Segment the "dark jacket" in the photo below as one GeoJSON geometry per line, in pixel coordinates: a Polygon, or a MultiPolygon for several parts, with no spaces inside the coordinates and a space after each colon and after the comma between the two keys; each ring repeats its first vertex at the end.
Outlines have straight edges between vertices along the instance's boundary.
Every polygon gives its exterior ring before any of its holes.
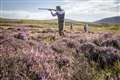
{"type": "Polygon", "coordinates": [[[62,22],[60,21],[64,22],[65,13],[64,10],[60,10],[62,11],[56,11],[56,13],[51,12],[52,16],[57,16],[58,17],[58,21],[62,22]]]}

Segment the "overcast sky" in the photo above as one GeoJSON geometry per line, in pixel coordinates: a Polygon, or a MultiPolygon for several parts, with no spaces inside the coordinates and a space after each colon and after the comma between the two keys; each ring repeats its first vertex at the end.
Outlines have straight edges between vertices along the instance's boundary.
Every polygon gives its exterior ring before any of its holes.
{"type": "Polygon", "coordinates": [[[0,0],[0,17],[16,19],[41,19],[39,20],[46,19],[53,19],[49,11],[41,11],[37,9],[40,8],[55,8],[55,6],[59,5],[65,10],[66,14],[66,18],[75,20],[84,21],[90,21],[90,22],[98,20],[106,17],[119,16],[120,16],[120,0],[0,0]]]}

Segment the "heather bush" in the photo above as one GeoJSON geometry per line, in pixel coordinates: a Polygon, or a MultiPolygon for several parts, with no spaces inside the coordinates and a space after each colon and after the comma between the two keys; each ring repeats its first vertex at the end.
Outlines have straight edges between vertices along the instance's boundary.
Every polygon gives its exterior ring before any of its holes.
{"type": "MultiPolygon", "coordinates": [[[[73,70],[72,69],[71,65],[73,65],[74,66],[72,62],[74,61],[71,59],[72,55],[72,51],[71,54],[67,53],[65,54],[61,54],[55,53],[49,48],[48,48],[43,44],[38,42],[30,41],[26,41],[14,38],[15,37],[10,37],[9,39],[3,38],[0,47],[0,64],[1,77],[0,75],[1,80],[7,79],[20,80],[70,80],[72,75],[73,70]]],[[[74,58],[75,60],[75,57],[74,58]]]]}
{"type": "Polygon", "coordinates": [[[91,67],[88,63],[87,59],[85,58],[84,54],[80,54],[82,53],[76,51],[76,48],[79,47],[80,43],[79,45],[79,42],[75,41],[72,39],[67,38],[63,38],[63,39],[57,41],[49,47],[53,49],[52,50],[58,53],[61,53],[58,55],[62,56],[56,59],[58,60],[56,62],[58,66],[62,71],[63,69],[68,71],[67,73],[70,75],[66,75],[66,79],[64,80],[91,80],[95,74],[96,73],[93,67],[92,69],[91,67]]]}
{"type": "Polygon", "coordinates": [[[0,74],[1,74],[0,79],[3,80],[39,80],[41,78],[42,80],[42,76],[39,76],[37,72],[37,68],[40,72],[40,70],[42,71],[44,70],[41,70],[41,68],[40,64],[38,64],[33,61],[34,62],[29,62],[30,59],[26,57],[29,55],[24,55],[20,53],[20,54],[5,55],[4,56],[4,52],[2,56],[1,54],[0,61],[0,65],[1,63],[0,68],[1,73],[0,74]],[[33,69],[32,69],[33,67],[35,68],[33,69]],[[37,66],[35,67],[33,66],[37,66]]]}
{"type": "Polygon", "coordinates": [[[105,68],[103,67],[107,66],[110,67],[108,66],[113,66],[115,62],[118,62],[116,61],[120,60],[120,57],[118,53],[117,55],[117,50],[111,47],[99,47],[92,43],[84,43],[80,46],[81,52],[85,53],[85,55],[88,59],[88,61],[93,61],[97,63],[98,63],[98,64],[101,68],[105,68]]]}
{"type": "Polygon", "coordinates": [[[52,50],[53,50],[59,53],[62,53],[69,49],[73,49],[77,51],[78,53],[79,42],[69,38],[62,38],[64,39],[60,39],[56,41],[52,44],[51,45],[52,50]]]}
{"type": "Polygon", "coordinates": [[[47,45],[51,44],[52,43],[56,40],[56,38],[54,34],[41,33],[36,36],[33,36],[32,38],[37,41],[42,41],[47,45]]]}
{"type": "MultiPolygon", "coordinates": [[[[0,44],[0,79],[3,80],[39,80],[47,78],[47,73],[43,67],[43,63],[36,60],[36,58],[37,55],[34,54],[38,54],[37,51],[38,50],[32,49],[33,44],[32,46],[31,42],[27,42],[22,40],[16,39],[11,37],[9,38],[8,39],[3,36],[4,38],[1,39],[2,42],[0,44]]],[[[41,48],[40,47],[42,47],[43,46],[39,46],[39,47],[39,49],[43,49],[41,48]]],[[[43,53],[41,52],[43,51],[39,52],[39,53],[43,53]]]]}
{"type": "MultiPolygon", "coordinates": [[[[34,72],[33,70],[33,72],[31,71],[30,70],[27,65],[31,65],[30,64],[32,65],[30,66],[31,68],[34,63],[28,63],[29,59],[30,58],[27,58],[28,55],[23,54],[24,52],[23,53],[22,49],[23,51],[22,46],[18,46],[20,45],[18,44],[14,44],[10,42],[5,41],[5,42],[2,43],[2,45],[0,45],[0,62],[1,66],[0,64],[1,78],[0,76],[1,80],[29,80],[33,78],[34,79],[36,75],[34,72]]],[[[21,44],[22,45],[24,44],[21,44]]]]}
{"type": "Polygon", "coordinates": [[[93,40],[91,42],[97,45],[97,46],[106,47],[113,47],[117,49],[120,49],[120,37],[118,36],[112,35],[114,34],[110,34],[106,33],[108,34],[101,34],[101,36],[100,37],[93,40]]]}
{"type": "Polygon", "coordinates": [[[96,34],[86,33],[79,34],[67,35],[70,33],[66,33],[66,36],[62,37],[55,35],[47,33],[40,33],[36,35],[38,36],[31,35],[35,38],[31,38],[28,40],[23,40],[15,38],[15,37],[8,32],[6,31],[7,32],[2,32],[2,34],[0,34],[0,80],[108,80],[112,79],[115,80],[119,80],[120,72],[120,56],[118,48],[119,42],[119,37],[112,39],[112,35],[107,34],[107,38],[105,34],[99,34],[103,37],[98,38],[98,33],[96,38],[96,34]],[[102,45],[103,42],[109,39],[113,40],[115,39],[115,45],[117,45],[117,47],[112,44],[112,45],[105,46],[107,45],[102,45]]]}
{"type": "Polygon", "coordinates": [[[106,39],[108,40],[104,40],[101,42],[101,46],[104,46],[109,47],[109,46],[113,47],[117,49],[120,49],[120,40],[118,39],[106,39]]]}
{"type": "Polygon", "coordinates": [[[95,39],[91,42],[98,46],[102,46],[101,45],[102,40],[98,39],[95,39]]]}
{"type": "Polygon", "coordinates": [[[100,38],[103,40],[109,38],[111,38],[115,35],[113,33],[107,32],[103,32],[105,33],[101,33],[100,38]]]}
{"type": "Polygon", "coordinates": [[[66,44],[60,40],[57,41],[50,45],[51,49],[56,52],[59,53],[63,53],[65,48],[66,48],[66,44]]]}
{"type": "Polygon", "coordinates": [[[82,43],[79,48],[80,52],[85,53],[89,53],[89,52],[94,50],[97,46],[93,43],[89,42],[85,42],[87,43],[82,43]]]}
{"type": "Polygon", "coordinates": [[[41,32],[43,33],[54,33],[55,31],[51,29],[46,29],[41,32]]]}
{"type": "Polygon", "coordinates": [[[73,70],[70,72],[72,72],[71,79],[69,80],[95,80],[94,77],[95,76],[97,71],[96,72],[94,67],[93,69],[89,64],[87,60],[84,55],[85,54],[75,54],[75,52],[72,54],[73,58],[73,62],[70,67],[72,67],[69,69],[73,70]]]}

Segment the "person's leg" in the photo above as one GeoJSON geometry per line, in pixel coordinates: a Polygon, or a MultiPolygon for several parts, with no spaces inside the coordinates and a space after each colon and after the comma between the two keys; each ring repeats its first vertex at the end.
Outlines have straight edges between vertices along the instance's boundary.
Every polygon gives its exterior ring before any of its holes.
{"type": "Polygon", "coordinates": [[[84,30],[84,32],[87,32],[87,27],[85,25],[84,30]]]}
{"type": "Polygon", "coordinates": [[[64,23],[63,21],[59,21],[59,34],[60,36],[64,35],[63,31],[64,23]]]}
{"type": "Polygon", "coordinates": [[[86,27],[84,25],[84,32],[86,32],[86,27]]]}

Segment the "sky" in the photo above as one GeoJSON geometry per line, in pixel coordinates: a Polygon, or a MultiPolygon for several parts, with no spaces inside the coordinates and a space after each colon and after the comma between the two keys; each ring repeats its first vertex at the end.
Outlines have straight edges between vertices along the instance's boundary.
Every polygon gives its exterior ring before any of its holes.
{"type": "Polygon", "coordinates": [[[0,0],[0,17],[4,18],[17,19],[34,19],[39,20],[54,19],[58,17],[52,17],[49,11],[39,10],[37,9],[40,8],[54,8],[59,5],[65,10],[65,16],[67,19],[71,19],[75,20],[82,21],[92,22],[103,18],[115,16],[120,16],[120,0],[0,0]]]}

